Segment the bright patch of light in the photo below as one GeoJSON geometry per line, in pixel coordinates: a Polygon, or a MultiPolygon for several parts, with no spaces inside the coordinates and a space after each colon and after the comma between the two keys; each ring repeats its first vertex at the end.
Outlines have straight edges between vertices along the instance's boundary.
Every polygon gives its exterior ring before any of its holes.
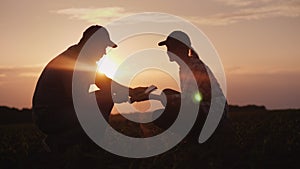
{"type": "Polygon", "coordinates": [[[88,91],[90,93],[100,90],[96,85],[97,84],[91,84],[88,91]]]}
{"type": "Polygon", "coordinates": [[[196,102],[201,102],[202,100],[202,94],[198,91],[194,94],[193,99],[193,101],[196,102]]]}
{"type": "Polygon", "coordinates": [[[107,55],[104,55],[97,63],[98,66],[97,71],[98,73],[102,73],[106,75],[107,77],[112,78],[114,75],[117,69],[117,65],[112,58],[107,55]]]}

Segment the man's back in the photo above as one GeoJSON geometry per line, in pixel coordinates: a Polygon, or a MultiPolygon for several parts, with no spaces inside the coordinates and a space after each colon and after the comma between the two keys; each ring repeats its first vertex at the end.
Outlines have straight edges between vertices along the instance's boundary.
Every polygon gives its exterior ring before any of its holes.
{"type": "Polygon", "coordinates": [[[54,134],[63,132],[68,129],[75,125],[78,126],[78,121],[74,110],[72,98],[72,80],[74,65],[76,60],[77,50],[76,46],[73,46],[61,54],[50,61],[44,69],[37,83],[33,98],[33,118],[35,122],[42,131],[47,134],[54,134]]]}
{"type": "Polygon", "coordinates": [[[63,107],[72,105],[72,78],[74,66],[76,59],[76,53],[75,51],[77,47],[73,46],[49,62],[43,71],[38,81],[33,98],[33,107],[40,106],[47,106],[52,107],[63,106],[63,107]]]}
{"type": "MultiPolygon", "coordinates": [[[[191,98],[191,103],[197,101],[199,104],[199,110],[196,122],[193,127],[188,136],[189,137],[196,141],[198,138],[208,114],[211,107],[211,102],[213,97],[225,97],[216,78],[208,66],[200,60],[195,52],[193,53],[196,55],[189,59],[186,63],[192,74],[188,76],[185,71],[180,72],[181,86],[183,90],[187,92],[188,98],[191,98]],[[193,87],[190,87],[192,78],[193,75],[197,83],[199,92],[189,90],[193,87]],[[214,90],[214,95],[212,95],[212,90],[214,90]]],[[[226,101],[224,109],[224,118],[227,112],[228,106],[226,101]]]]}

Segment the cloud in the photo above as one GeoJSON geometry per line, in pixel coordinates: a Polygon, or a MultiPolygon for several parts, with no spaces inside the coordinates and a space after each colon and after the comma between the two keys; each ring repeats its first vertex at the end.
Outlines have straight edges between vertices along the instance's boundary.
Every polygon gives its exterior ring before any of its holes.
{"type": "Polygon", "coordinates": [[[0,78],[7,78],[24,77],[38,77],[40,73],[44,66],[42,65],[29,65],[27,66],[0,66],[0,78]]]}
{"type": "Polygon", "coordinates": [[[225,68],[225,70],[226,74],[231,75],[268,75],[300,75],[300,69],[298,68],[287,68],[277,67],[259,68],[254,69],[252,68],[242,67],[236,66],[231,67],[225,68]]]}
{"type": "Polygon", "coordinates": [[[18,76],[23,77],[39,77],[40,73],[38,72],[25,72],[23,73],[19,73],[18,76]]]}
{"type": "Polygon", "coordinates": [[[214,15],[208,16],[204,18],[194,17],[188,17],[191,21],[201,25],[209,25],[214,26],[227,25],[244,21],[251,20],[257,20],[270,18],[281,17],[287,17],[294,18],[300,16],[300,1],[288,0],[283,1],[275,0],[261,0],[253,1],[231,0],[215,0],[233,8],[231,12],[222,13],[218,13],[214,15]]]}
{"type": "Polygon", "coordinates": [[[71,19],[77,19],[86,21],[92,23],[102,23],[102,24],[110,22],[115,19],[126,16],[132,14],[130,13],[125,11],[125,9],[120,7],[108,7],[104,8],[71,8],[63,9],[55,11],[51,11],[58,14],[62,14],[70,16],[71,19]]]}
{"type": "MultiPolygon", "coordinates": [[[[85,21],[94,24],[99,23],[103,24],[107,24],[111,22],[120,18],[136,14],[136,13],[126,11],[124,8],[118,7],[107,7],[105,8],[70,8],[62,9],[55,11],[51,11],[58,14],[67,15],[71,19],[76,19],[85,21]]],[[[173,18],[175,17],[171,17],[163,14],[157,13],[144,12],[143,15],[139,15],[135,16],[134,20],[122,20],[119,22],[113,24],[133,24],[145,22],[150,23],[150,22],[159,23],[172,23],[177,22],[179,21],[173,18]],[[161,19],[157,20],[158,16],[161,19]]]]}
{"type": "MultiPolygon", "coordinates": [[[[244,21],[265,19],[269,18],[282,17],[287,17],[294,18],[300,16],[300,2],[296,0],[215,0],[215,2],[225,5],[226,9],[230,8],[226,12],[222,12],[207,16],[182,16],[190,21],[200,25],[217,26],[222,26],[236,23],[244,21]]],[[[58,14],[67,15],[71,19],[75,19],[82,20],[86,21],[90,23],[99,23],[106,24],[116,19],[134,14],[135,13],[127,11],[121,7],[107,7],[105,8],[70,8],[62,9],[55,11],[51,11],[58,14]]],[[[173,20],[167,17],[160,20],[154,20],[150,16],[146,15],[141,15],[140,19],[137,19],[137,22],[174,22],[173,20]]]]}
{"type": "Polygon", "coordinates": [[[265,3],[267,3],[275,0],[216,0],[214,1],[219,2],[224,4],[228,6],[241,7],[249,6],[254,5],[261,5],[265,3]]]}

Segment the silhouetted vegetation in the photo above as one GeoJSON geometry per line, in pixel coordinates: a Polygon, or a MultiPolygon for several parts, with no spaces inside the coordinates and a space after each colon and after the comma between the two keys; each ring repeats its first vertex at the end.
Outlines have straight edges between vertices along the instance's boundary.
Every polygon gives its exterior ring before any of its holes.
{"type": "MultiPolygon", "coordinates": [[[[42,143],[44,136],[32,123],[30,110],[26,109],[20,110],[12,108],[0,107],[0,168],[47,168],[108,168],[161,169],[207,168],[211,169],[232,168],[254,169],[277,168],[299,168],[300,164],[299,160],[300,148],[300,110],[267,110],[262,106],[252,106],[243,107],[235,106],[230,106],[230,111],[229,116],[234,129],[235,138],[229,143],[223,143],[226,139],[227,135],[218,135],[207,142],[203,144],[195,144],[184,141],[169,151],[151,158],[137,159],[130,159],[117,156],[100,149],[94,149],[94,151],[84,151],[81,146],[74,147],[64,154],[60,155],[46,152],[42,143]]],[[[119,115],[111,116],[111,124],[115,129],[128,135],[137,137],[142,135],[142,131],[138,125],[131,122],[119,115]]],[[[155,133],[159,132],[159,128],[147,125],[146,127],[155,133]]]]}
{"type": "Polygon", "coordinates": [[[4,106],[0,106],[0,125],[3,124],[7,124],[24,123],[32,123],[31,110],[32,109],[24,109],[20,110],[15,108],[11,108],[4,106]]]}

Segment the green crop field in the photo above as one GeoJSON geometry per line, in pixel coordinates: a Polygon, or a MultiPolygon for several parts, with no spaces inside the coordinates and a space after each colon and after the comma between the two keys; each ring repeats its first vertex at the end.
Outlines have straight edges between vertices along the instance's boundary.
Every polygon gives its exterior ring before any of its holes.
{"type": "MultiPolygon", "coordinates": [[[[97,148],[88,151],[84,150],[80,145],[74,146],[62,154],[48,153],[44,148],[42,142],[45,135],[40,132],[32,123],[22,123],[0,124],[0,169],[13,168],[39,168],[43,169],[58,168],[70,169],[85,168],[112,168],[116,169],[120,168],[145,169],[180,169],[191,168],[218,169],[225,168],[248,169],[285,168],[287,169],[300,167],[299,157],[300,151],[300,110],[276,110],[272,111],[262,110],[234,110],[229,113],[230,120],[234,129],[234,134],[229,136],[225,134],[214,134],[212,138],[207,142],[203,144],[197,144],[184,141],[165,153],[150,158],[136,159],[126,158],[117,156],[97,148]]],[[[113,127],[118,131],[133,137],[143,137],[143,131],[151,132],[155,134],[163,131],[154,125],[144,126],[142,131],[139,124],[133,123],[119,116],[112,116],[110,122],[113,127]]]]}

